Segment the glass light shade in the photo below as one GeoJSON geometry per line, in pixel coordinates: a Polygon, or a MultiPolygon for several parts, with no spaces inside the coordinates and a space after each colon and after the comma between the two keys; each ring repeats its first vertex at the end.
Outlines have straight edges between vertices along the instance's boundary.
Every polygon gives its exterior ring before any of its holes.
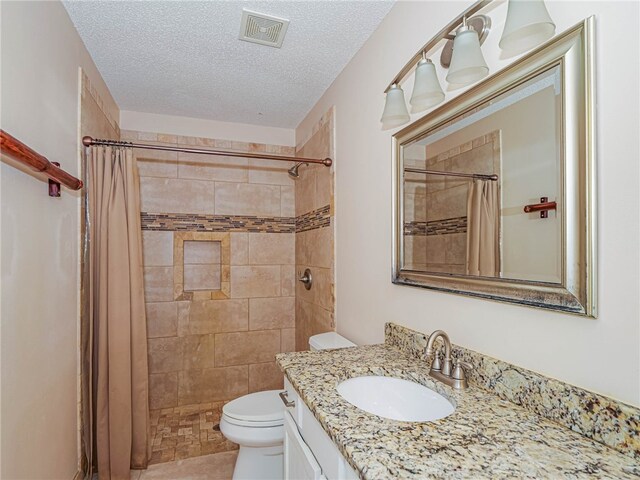
{"type": "Polygon", "coordinates": [[[443,101],[445,96],[438,80],[434,64],[430,60],[422,59],[418,64],[415,73],[414,86],[410,102],[412,108],[412,112],[416,113],[424,110],[443,101]]]}
{"type": "Polygon", "coordinates": [[[387,92],[385,105],[381,121],[384,129],[392,128],[403,124],[409,121],[410,117],[405,103],[404,92],[399,86],[393,85],[387,92]]]}
{"type": "Polygon", "coordinates": [[[550,16],[543,0],[509,0],[508,7],[507,16],[502,36],[499,43],[500,48],[506,51],[513,52],[523,52],[540,44],[554,35],[556,27],[550,16]]]}
{"type": "Polygon", "coordinates": [[[466,85],[474,82],[484,77],[488,74],[489,70],[482,53],[477,32],[472,27],[461,27],[457,32],[454,40],[452,57],[448,73],[446,77],[448,83],[460,85],[466,85]]]}

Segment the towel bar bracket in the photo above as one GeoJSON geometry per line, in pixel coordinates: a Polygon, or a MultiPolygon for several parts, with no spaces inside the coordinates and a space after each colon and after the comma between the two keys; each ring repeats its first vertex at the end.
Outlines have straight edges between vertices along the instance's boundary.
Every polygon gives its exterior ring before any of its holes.
{"type": "Polygon", "coordinates": [[[548,218],[548,210],[557,210],[557,203],[554,201],[549,202],[548,197],[540,197],[540,203],[527,205],[524,208],[524,212],[527,213],[540,212],[540,218],[548,218]]]}
{"type": "MultiPolygon", "coordinates": [[[[48,192],[50,197],[60,197],[61,195],[61,182],[57,181],[50,178],[48,180],[48,192]]],[[[60,167],[60,163],[58,162],[51,162],[54,166],[59,167],[60,167]]]]}

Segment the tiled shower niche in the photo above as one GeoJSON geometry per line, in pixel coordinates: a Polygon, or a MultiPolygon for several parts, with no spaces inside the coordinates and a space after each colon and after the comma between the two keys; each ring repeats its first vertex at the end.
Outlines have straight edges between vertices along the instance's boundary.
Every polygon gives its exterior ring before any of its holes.
{"type": "Polygon", "coordinates": [[[184,241],[184,256],[183,260],[184,270],[184,291],[216,291],[220,290],[221,284],[221,271],[220,256],[221,252],[220,241],[184,241]]]}

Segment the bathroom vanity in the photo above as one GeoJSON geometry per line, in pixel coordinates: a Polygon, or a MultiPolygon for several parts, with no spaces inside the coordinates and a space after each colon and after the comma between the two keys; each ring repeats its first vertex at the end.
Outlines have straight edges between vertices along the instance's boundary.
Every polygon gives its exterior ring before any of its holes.
{"type": "Polygon", "coordinates": [[[284,479],[310,479],[317,480],[325,478],[336,478],[348,480],[360,478],[340,452],[337,447],[296,392],[289,381],[285,377],[285,389],[288,400],[284,417],[285,434],[284,443],[284,479]]]}
{"type": "Polygon", "coordinates": [[[640,475],[640,410],[556,381],[453,345],[453,355],[473,365],[467,390],[456,390],[429,377],[429,365],[422,357],[426,341],[425,335],[388,323],[385,344],[315,352],[280,353],[276,360],[285,374],[286,401],[285,478],[336,479],[425,478],[446,476],[464,478],[557,478],[561,477],[636,478],[640,475]],[[438,420],[425,422],[408,422],[392,420],[365,412],[346,401],[335,388],[344,380],[364,376],[382,376],[410,380],[431,389],[446,398],[454,407],[454,413],[438,420]]]}

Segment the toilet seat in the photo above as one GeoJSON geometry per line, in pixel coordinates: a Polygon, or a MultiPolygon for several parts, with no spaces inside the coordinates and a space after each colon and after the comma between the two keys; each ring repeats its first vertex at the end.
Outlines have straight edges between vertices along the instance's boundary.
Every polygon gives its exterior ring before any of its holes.
{"type": "Polygon", "coordinates": [[[249,394],[236,399],[224,405],[222,410],[225,420],[234,425],[258,428],[282,426],[284,422],[284,406],[278,395],[280,390],[272,390],[249,394]]]}

